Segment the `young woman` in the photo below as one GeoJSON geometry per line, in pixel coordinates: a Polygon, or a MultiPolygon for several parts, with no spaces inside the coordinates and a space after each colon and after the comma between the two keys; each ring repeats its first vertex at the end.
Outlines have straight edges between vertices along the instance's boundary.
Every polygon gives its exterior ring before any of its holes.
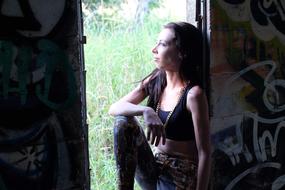
{"type": "Polygon", "coordinates": [[[118,185],[120,190],[133,190],[134,177],[143,190],[206,190],[209,182],[211,159],[208,107],[205,95],[201,87],[198,73],[203,58],[202,49],[202,36],[199,30],[189,23],[183,22],[172,22],[165,25],[159,35],[157,43],[152,50],[156,69],[148,76],[132,91],[111,106],[109,112],[112,116],[117,116],[114,131],[114,148],[116,161],[118,172],[118,185]],[[146,127],[146,138],[142,129],[137,121],[133,116],[143,116],[146,127]],[[147,96],[148,98],[147,106],[139,105],[147,96]],[[155,147],[152,152],[147,140],[155,147]]]}

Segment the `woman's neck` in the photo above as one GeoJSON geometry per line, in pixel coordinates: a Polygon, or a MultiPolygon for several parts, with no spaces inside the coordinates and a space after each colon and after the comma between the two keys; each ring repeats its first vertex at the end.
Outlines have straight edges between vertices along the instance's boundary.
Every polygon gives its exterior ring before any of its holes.
{"type": "Polygon", "coordinates": [[[174,89],[184,87],[186,84],[187,83],[180,78],[182,77],[180,77],[178,72],[167,72],[166,75],[167,84],[166,88],[170,89],[174,89]]]}

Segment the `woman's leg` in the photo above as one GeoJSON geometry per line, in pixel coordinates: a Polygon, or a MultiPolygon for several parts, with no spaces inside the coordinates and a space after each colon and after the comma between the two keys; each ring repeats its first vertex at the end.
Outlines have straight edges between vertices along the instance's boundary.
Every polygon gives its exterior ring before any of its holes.
{"type": "Polygon", "coordinates": [[[147,141],[144,133],[142,127],[139,127],[140,131],[140,132],[137,139],[137,151],[138,161],[135,178],[138,183],[143,190],[156,190],[156,187],[159,173],[155,158],[151,149],[150,146],[147,141]]]}
{"type": "Polygon", "coordinates": [[[118,184],[119,190],[132,190],[134,185],[134,176],[142,188],[148,190],[156,190],[157,174],[157,170],[154,157],[149,145],[146,139],[143,131],[141,127],[135,117],[117,116],[116,118],[114,130],[114,150],[117,168],[118,176],[118,184]]]}

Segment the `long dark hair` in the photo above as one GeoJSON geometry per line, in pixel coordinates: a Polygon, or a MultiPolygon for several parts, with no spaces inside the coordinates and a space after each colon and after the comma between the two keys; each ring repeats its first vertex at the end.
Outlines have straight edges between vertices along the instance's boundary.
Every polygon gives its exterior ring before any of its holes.
{"type": "MultiPolygon", "coordinates": [[[[182,62],[179,70],[179,74],[183,81],[189,82],[193,85],[197,85],[201,86],[201,71],[200,69],[202,65],[203,61],[203,40],[202,36],[201,31],[194,26],[189,23],[185,22],[171,22],[163,26],[165,27],[163,28],[172,29],[175,35],[175,39],[176,46],[180,53],[182,58],[182,62]]],[[[166,85],[166,75],[165,71],[160,69],[156,68],[146,77],[142,81],[142,83],[145,79],[149,78],[149,80],[144,87],[146,93],[149,97],[147,105],[153,108],[156,106],[163,91],[166,85]]]]}

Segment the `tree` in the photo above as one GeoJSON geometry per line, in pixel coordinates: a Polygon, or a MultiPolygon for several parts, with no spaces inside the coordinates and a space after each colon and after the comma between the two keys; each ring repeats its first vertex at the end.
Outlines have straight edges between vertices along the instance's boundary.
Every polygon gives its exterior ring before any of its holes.
{"type": "Polygon", "coordinates": [[[154,1],[155,0],[138,0],[135,16],[134,20],[137,25],[141,25],[143,22],[144,18],[147,14],[149,11],[149,7],[150,3],[154,1]]]}

